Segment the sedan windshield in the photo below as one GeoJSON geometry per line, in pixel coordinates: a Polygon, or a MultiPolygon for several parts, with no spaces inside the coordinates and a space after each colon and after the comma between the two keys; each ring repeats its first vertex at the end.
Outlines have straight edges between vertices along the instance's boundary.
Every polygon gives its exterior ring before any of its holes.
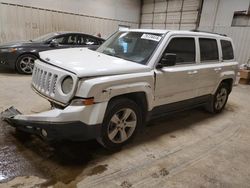
{"type": "Polygon", "coordinates": [[[163,35],[163,34],[148,33],[140,32],[118,32],[110,38],[101,46],[97,49],[97,51],[108,55],[117,57],[138,63],[142,64],[146,64],[148,60],[149,59],[159,43],[163,35]]]}
{"type": "Polygon", "coordinates": [[[47,34],[46,34],[32,40],[30,41],[35,42],[44,42],[48,40],[53,37],[57,36],[59,34],[57,33],[49,33],[47,34]]]}

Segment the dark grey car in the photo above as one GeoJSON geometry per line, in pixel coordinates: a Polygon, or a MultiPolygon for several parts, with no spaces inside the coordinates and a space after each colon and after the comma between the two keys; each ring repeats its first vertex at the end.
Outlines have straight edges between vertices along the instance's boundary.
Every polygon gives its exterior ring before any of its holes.
{"type": "Polygon", "coordinates": [[[14,69],[20,73],[25,74],[31,74],[34,66],[34,62],[39,56],[39,52],[48,50],[64,48],[77,47],[87,47],[95,50],[97,48],[104,42],[104,39],[89,35],[81,33],[65,32],[57,32],[53,33],[50,33],[35,39],[28,41],[11,43],[5,44],[0,46],[0,67],[4,67],[14,69]]]}

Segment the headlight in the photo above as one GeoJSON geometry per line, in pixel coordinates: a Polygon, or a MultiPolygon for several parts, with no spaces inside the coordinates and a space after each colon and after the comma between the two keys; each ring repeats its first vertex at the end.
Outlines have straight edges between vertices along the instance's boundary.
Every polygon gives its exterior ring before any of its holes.
{"type": "Polygon", "coordinates": [[[66,94],[70,93],[71,89],[72,91],[73,85],[73,80],[71,76],[67,76],[67,78],[66,76],[62,82],[62,83],[61,87],[64,94],[66,94]]]}
{"type": "Polygon", "coordinates": [[[0,49],[0,52],[12,52],[10,53],[15,52],[17,51],[17,48],[2,48],[4,49],[0,49]]]}

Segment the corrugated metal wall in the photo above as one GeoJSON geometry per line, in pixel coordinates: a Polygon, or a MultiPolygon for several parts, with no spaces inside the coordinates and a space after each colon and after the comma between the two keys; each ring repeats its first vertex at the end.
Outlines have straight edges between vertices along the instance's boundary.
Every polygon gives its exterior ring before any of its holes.
{"type": "Polygon", "coordinates": [[[247,62],[250,58],[250,28],[244,27],[231,27],[229,30],[228,27],[216,27],[215,26],[214,31],[219,33],[223,33],[229,36],[233,39],[236,50],[236,59],[241,63],[247,63],[247,62]]]}
{"type": "Polygon", "coordinates": [[[126,21],[115,19],[106,18],[91,16],[62,11],[40,8],[29,6],[25,6],[17,4],[13,4],[0,2],[0,43],[1,43],[19,40],[26,40],[31,39],[49,32],[60,31],[78,31],[90,34],[95,35],[100,32],[105,39],[107,37],[118,29],[118,25],[124,25],[128,26],[132,28],[138,28],[138,22],[126,21]]]}
{"type": "Polygon", "coordinates": [[[183,29],[187,30],[196,29],[197,27],[197,23],[199,20],[199,13],[201,9],[201,0],[143,0],[141,18],[140,28],[166,29],[183,29]]]}
{"type": "Polygon", "coordinates": [[[201,16],[199,29],[202,30],[215,32],[227,35],[233,39],[236,51],[236,58],[239,63],[247,63],[250,58],[250,27],[235,27],[231,26],[233,18],[234,12],[237,11],[248,10],[249,6],[250,0],[242,0],[238,1],[234,0],[205,0],[203,6],[201,16]]]}
{"type": "MultiPolygon", "coordinates": [[[[242,64],[243,63],[247,63],[250,59],[250,28],[248,27],[235,27],[219,26],[215,26],[213,30],[213,32],[219,33],[221,34],[225,34],[233,39],[234,44],[235,48],[235,56],[238,62],[242,64]]],[[[211,31],[211,27],[207,27],[203,26],[198,29],[205,31],[211,31]]]]}

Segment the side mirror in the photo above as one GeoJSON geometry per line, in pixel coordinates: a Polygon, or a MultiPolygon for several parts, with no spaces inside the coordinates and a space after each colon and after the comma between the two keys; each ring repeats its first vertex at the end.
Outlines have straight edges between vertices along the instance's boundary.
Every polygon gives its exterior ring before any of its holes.
{"type": "Polygon", "coordinates": [[[49,42],[50,47],[55,47],[59,46],[59,44],[57,40],[56,39],[52,39],[54,40],[51,40],[50,44],[49,42]]]}
{"type": "Polygon", "coordinates": [[[163,54],[163,55],[160,61],[157,66],[159,68],[160,68],[168,66],[174,66],[176,63],[176,54],[170,53],[167,53],[163,54]]]}

